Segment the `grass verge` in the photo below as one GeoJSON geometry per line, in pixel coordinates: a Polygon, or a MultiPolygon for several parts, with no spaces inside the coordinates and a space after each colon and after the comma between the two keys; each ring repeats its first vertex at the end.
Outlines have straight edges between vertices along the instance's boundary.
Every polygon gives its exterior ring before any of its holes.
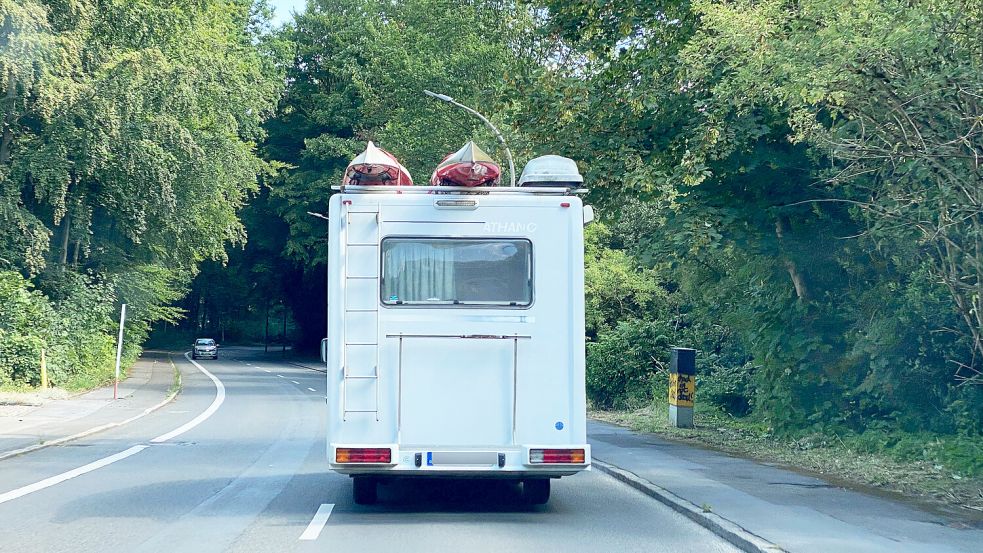
{"type": "Polygon", "coordinates": [[[790,468],[817,474],[837,485],[890,494],[914,501],[933,510],[975,521],[983,521],[983,477],[960,474],[937,462],[922,460],[897,460],[887,453],[864,451],[861,446],[839,437],[815,434],[794,439],[786,439],[772,435],[766,425],[735,418],[715,410],[696,410],[694,429],[681,429],[668,426],[667,406],[656,403],[651,406],[631,411],[588,411],[591,418],[627,427],[637,431],[653,433],[671,440],[689,443],[765,462],[782,464],[790,468]]]}
{"type": "Polygon", "coordinates": [[[168,390],[167,397],[172,397],[180,391],[182,386],[182,377],[180,371],[174,362],[170,354],[169,353],[168,360],[172,366],[173,374],[173,380],[171,385],[168,390]]]}

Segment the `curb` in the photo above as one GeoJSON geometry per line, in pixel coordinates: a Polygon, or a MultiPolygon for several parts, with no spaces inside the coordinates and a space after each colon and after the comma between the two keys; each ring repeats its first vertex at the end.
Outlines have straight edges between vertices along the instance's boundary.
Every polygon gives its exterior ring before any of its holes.
{"type": "Polygon", "coordinates": [[[327,372],[326,369],[321,369],[309,366],[301,363],[290,361],[283,361],[287,364],[293,365],[302,368],[318,372],[325,373],[327,372]]]}
{"type": "Polygon", "coordinates": [[[173,400],[182,389],[180,374],[169,355],[169,360],[172,366],[178,374],[178,387],[172,392],[162,401],[146,409],[142,412],[127,419],[119,422],[109,423],[102,425],[68,436],[30,446],[0,454],[0,461],[42,449],[48,447],[58,445],[75,440],[110,429],[122,426],[145,416],[161,408],[173,400]]]}
{"type": "Polygon", "coordinates": [[[655,499],[720,537],[746,553],[788,553],[785,549],[749,531],[732,521],[711,512],[705,512],[702,508],[647,480],[619,467],[600,461],[595,458],[592,462],[592,466],[635,489],[655,499]]]}

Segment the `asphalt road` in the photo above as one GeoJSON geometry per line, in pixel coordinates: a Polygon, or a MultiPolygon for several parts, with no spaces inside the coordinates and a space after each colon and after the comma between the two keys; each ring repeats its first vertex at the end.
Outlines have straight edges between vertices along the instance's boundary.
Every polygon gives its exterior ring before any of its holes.
{"type": "Polygon", "coordinates": [[[268,360],[230,347],[219,361],[199,361],[217,382],[182,359],[180,363],[185,389],[173,403],[130,424],[67,444],[0,461],[0,552],[135,552],[426,551],[581,551],[589,548],[602,551],[693,552],[736,551],[731,545],[646,496],[596,471],[554,481],[551,500],[546,506],[529,507],[520,502],[517,489],[502,482],[397,482],[381,487],[378,505],[358,506],[351,501],[351,480],[326,470],[324,434],[324,374],[268,360]]]}

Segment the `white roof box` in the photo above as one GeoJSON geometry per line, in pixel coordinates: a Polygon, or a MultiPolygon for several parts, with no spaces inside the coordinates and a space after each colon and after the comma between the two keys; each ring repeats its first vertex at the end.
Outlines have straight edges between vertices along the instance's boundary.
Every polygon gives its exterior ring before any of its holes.
{"type": "Polygon", "coordinates": [[[531,160],[525,165],[518,182],[518,186],[555,187],[578,187],[582,185],[583,179],[575,163],[572,159],[556,155],[545,155],[531,160]]]}

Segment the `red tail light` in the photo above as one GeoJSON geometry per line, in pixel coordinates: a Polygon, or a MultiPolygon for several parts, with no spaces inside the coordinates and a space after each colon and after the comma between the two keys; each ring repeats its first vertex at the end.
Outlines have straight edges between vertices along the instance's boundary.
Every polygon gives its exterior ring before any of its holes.
{"type": "Polygon", "coordinates": [[[391,463],[391,450],[388,448],[338,448],[336,451],[336,463],[391,463]]]}
{"type": "Polygon", "coordinates": [[[530,449],[530,464],[585,464],[585,449],[530,449]]]}

